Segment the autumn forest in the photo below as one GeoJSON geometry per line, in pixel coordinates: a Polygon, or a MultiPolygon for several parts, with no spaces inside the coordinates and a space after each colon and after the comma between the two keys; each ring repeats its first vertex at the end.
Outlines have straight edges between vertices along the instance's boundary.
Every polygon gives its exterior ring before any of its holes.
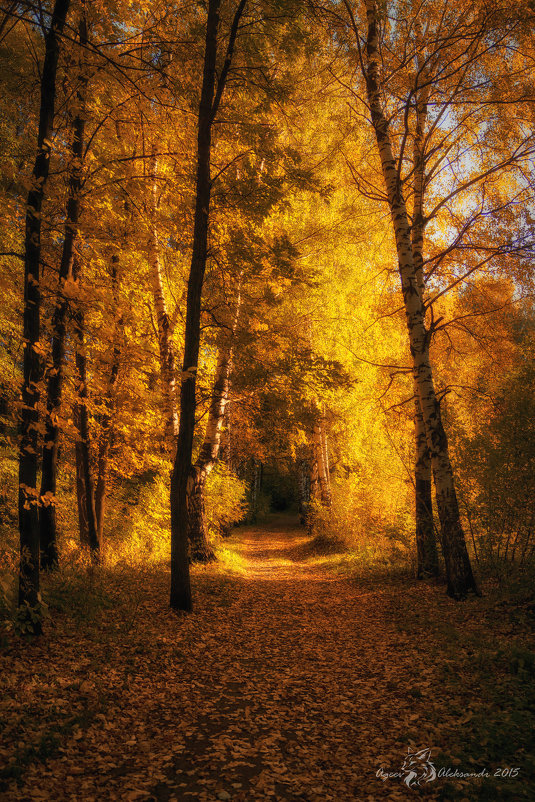
{"type": "Polygon", "coordinates": [[[535,655],[535,5],[467,0],[3,0],[0,4],[0,290],[0,792],[9,800],[307,800],[311,802],[388,799],[530,800],[535,788],[533,730],[535,655]]]}

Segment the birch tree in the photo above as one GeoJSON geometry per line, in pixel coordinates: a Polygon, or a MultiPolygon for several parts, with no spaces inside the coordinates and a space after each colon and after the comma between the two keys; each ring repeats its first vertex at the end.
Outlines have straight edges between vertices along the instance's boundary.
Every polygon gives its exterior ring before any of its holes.
{"type": "MultiPolygon", "coordinates": [[[[511,103],[512,110],[521,97],[522,56],[518,54],[514,25],[505,23],[491,10],[463,4],[425,4],[425,8],[411,3],[390,4],[382,8],[371,2],[364,4],[366,34],[360,34],[358,14],[348,1],[343,4],[365,85],[364,98],[355,90],[354,97],[366,107],[372,123],[384,189],[361,167],[354,170],[355,180],[363,194],[389,205],[397,250],[411,344],[414,373],[418,553],[421,573],[433,573],[436,565],[431,525],[429,487],[429,459],[439,442],[446,447],[440,422],[437,431],[429,428],[434,400],[437,404],[434,419],[439,422],[439,395],[422,391],[418,353],[428,356],[432,337],[450,324],[434,316],[436,301],[478,273],[525,249],[525,233],[508,231],[499,223],[498,242],[489,242],[490,226],[500,219],[506,221],[513,207],[529,195],[527,175],[534,144],[519,114],[508,136],[502,108],[511,103]],[[514,78],[507,78],[508,59],[515,59],[520,67],[514,78]],[[427,394],[428,410],[422,408],[427,394]]],[[[451,490],[436,493],[447,573],[451,575],[446,529],[456,528],[456,504],[451,490]]],[[[436,454],[432,462],[435,485],[442,483],[436,454]]],[[[466,567],[465,578],[470,587],[470,573],[466,567]]],[[[450,581],[449,592],[458,595],[450,581]]]]}
{"type": "Polygon", "coordinates": [[[241,292],[238,286],[238,295],[233,319],[228,331],[223,330],[219,345],[216,369],[204,438],[197,458],[192,468],[187,488],[188,522],[188,537],[190,545],[190,557],[193,562],[208,562],[215,559],[215,555],[209,543],[205,507],[205,489],[206,481],[218,460],[227,405],[229,400],[234,340],[241,306],[241,292]]]}
{"type": "MultiPolygon", "coordinates": [[[[378,150],[395,239],[403,298],[413,366],[413,375],[417,401],[422,416],[433,473],[442,534],[442,544],[447,574],[448,594],[455,598],[462,598],[471,590],[477,592],[461,522],[446,434],[442,421],[439,401],[436,394],[430,356],[430,332],[426,325],[426,316],[413,246],[409,213],[401,182],[400,173],[389,133],[389,123],[384,110],[380,67],[379,10],[374,0],[366,0],[366,14],[367,30],[364,51],[361,62],[366,88],[366,96],[378,150]]],[[[357,42],[360,48],[360,38],[352,9],[346,0],[345,7],[351,19],[357,42]]]]}

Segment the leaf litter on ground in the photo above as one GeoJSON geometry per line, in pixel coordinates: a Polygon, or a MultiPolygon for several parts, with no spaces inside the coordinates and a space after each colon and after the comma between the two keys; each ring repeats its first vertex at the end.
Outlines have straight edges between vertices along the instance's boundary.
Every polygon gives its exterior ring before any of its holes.
{"type": "MultiPolygon", "coordinates": [[[[110,800],[201,800],[334,800],[410,799],[415,791],[404,784],[401,768],[408,749],[430,748],[435,771],[450,769],[450,775],[421,783],[416,792],[430,799],[529,800],[535,774],[533,758],[533,635],[529,611],[513,602],[504,606],[493,594],[459,603],[449,600],[439,583],[352,579],[310,555],[305,534],[288,519],[278,519],[265,526],[237,530],[226,546],[236,553],[230,569],[221,564],[195,569],[193,577],[196,604],[194,614],[174,614],[167,606],[169,576],[165,570],[123,574],[119,591],[108,588],[114,603],[98,604],[87,618],[56,611],[44,637],[31,643],[12,640],[1,656],[0,792],[5,800],[80,800],[87,802],[110,800]],[[451,777],[486,770],[488,777],[451,777]],[[518,777],[506,772],[518,767],[518,777]]],[[[113,583],[113,576],[102,574],[102,583],[113,583]]]]}

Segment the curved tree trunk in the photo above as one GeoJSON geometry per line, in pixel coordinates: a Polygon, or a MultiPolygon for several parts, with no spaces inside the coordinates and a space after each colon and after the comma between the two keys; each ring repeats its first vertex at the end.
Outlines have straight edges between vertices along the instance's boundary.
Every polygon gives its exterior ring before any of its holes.
{"type": "Polygon", "coordinates": [[[435,484],[437,505],[441,524],[443,549],[446,567],[448,594],[455,598],[463,598],[469,590],[478,591],[472,571],[460,518],[446,434],[442,422],[439,403],[435,391],[429,351],[430,334],[425,325],[425,312],[412,250],[411,231],[396,160],[393,154],[387,123],[382,107],[379,73],[379,50],[377,8],[375,0],[365,0],[368,26],[366,47],[367,65],[365,72],[367,95],[387,192],[395,238],[411,353],[413,362],[413,375],[425,427],[435,484]]]}
{"type": "MultiPolygon", "coordinates": [[[[39,602],[39,567],[40,560],[37,481],[38,457],[38,437],[41,364],[40,325],[40,273],[42,205],[49,172],[55,106],[57,66],[59,55],[59,37],[63,30],[70,4],[69,0],[56,0],[52,13],[50,26],[45,35],[45,53],[42,72],[37,150],[26,207],[25,236],[23,338],[24,342],[22,401],[19,453],[19,516],[20,550],[19,605],[26,603],[33,607],[39,602]]],[[[33,625],[34,634],[40,634],[42,625],[38,622],[33,625]]]]}
{"type": "MultiPolygon", "coordinates": [[[[52,366],[49,373],[47,391],[47,410],[42,461],[41,499],[42,503],[39,516],[41,557],[41,568],[51,569],[58,566],[56,515],[56,496],[58,453],[60,430],[59,421],[63,384],[66,328],[66,319],[70,304],[64,293],[64,284],[72,274],[74,252],[80,209],[80,194],[85,126],[84,111],[87,82],[82,65],[77,93],[78,111],[73,121],[71,160],[69,171],[69,183],[63,247],[59,273],[58,295],[52,321],[53,332],[52,345],[52,366]]],[[[79,26],[79,39],[82,49],[87,42],[86,19],[82,16],[79,26]]]]}

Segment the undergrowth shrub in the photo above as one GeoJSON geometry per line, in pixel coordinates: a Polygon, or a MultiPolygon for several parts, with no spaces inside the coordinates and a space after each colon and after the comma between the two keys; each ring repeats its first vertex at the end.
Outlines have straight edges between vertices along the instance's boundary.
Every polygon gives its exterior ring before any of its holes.
{"type": "MultiPolygon", "coordinates": [[[[103,548],[106,566],[113,567],[122,565],[141,566],[168,564],[170,557],[170,512],[169,505],[170,479],[166,469],[160,472],[152,472],[134,482],[116,483],[110,493],[103,548]]],[[[215,540],[236,522],[243,518],[245,511],[245,483],[237,478],[222,464],[218,464],[208,476],[206,486],[206,510],[210,539],[215,540]]]]}
{"type": "Polygon", "coordinates": [[[535,568],[535,371],[531,360],[527,360],[503,380],[487,413],[478,417],[469,428],[463,420],[454,420],[452,444],[458,467],[458,495],[468,541],[481,572],[504,582],[510,574],[520,575],[524,572],[533,578],[535,568]]]}
{"type": "Polygon", "coordinates": [[[214,538],[227,532],[231,526],[243,519],[247,512],[246,492],[247,488],[246,483],[232,474],[224,463],[218,463],[207,478],[206,491],[206,510],[210,537],[214,538]]]}
{"type": "Polygon", "coordinates": [[[414,525],[410,508],[401,498],[399,503],[381,507],[373,498],[373,488],[359,481],[358,476],[351,476],[347,479],[339,480],[332,486],[332,505],[329,509],[316,503],[312,505],[312,514],[314,541],[319,551],[347,550],[355,557],[357,567],[363,571],[408,571],[414,569],[414,525]]]}
{"type": "MultiPolygon", "coordinates": [[[[79,537],[75,477],[72,467],[61,471],[58,498],[58,541],[60,565],[56,571],[42,572],[41,581],[43,600],[35,614],[41,615],[49,607],[52,612],[66,614],[78,623],[91,620],[100,613],[111,607],[118,611],[119,625],[127,629],[133,625],[136,611],[143,599],[150,572],[157,566],[169,566],[170,550],[169,470],[167,463],[159,470],[152,470],[127,479],[110,476],[102,549],[102,566],[92,566],[87,552],[81,547],[79,537]]],[[[19,557],[16,500],[16,460],[6,460],[0,466],[0,477],[5,480],[0,498],[0,638],[13,634],[23,634],[21,621],[28,619],[27,610],[17,611],[19,557]]],[[[212,472],[208,478],[206,490],[206,507],[210,538],[215,541],[246,514],[246,483],[238,479],[221,463],[212,472]]]]}

